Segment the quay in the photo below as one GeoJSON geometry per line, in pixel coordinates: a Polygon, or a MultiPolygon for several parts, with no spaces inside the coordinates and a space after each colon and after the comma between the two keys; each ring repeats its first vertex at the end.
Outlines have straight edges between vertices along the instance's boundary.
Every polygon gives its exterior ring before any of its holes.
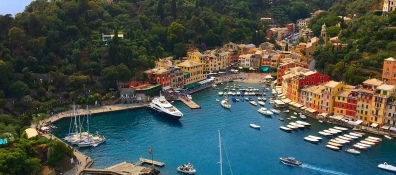
{"type": "Polygon", "coordinates": [[[104,169],[97,169],[87,168],[83,170],[79,173],[79,175],[90,174],[97,174],[116,175],[154,175],[159,174],[159,170],[154,169],[153,167],[145,167],[126,162],[122,162],[120,163],[104,169]]]}
{"type": "Polygon", "coordinates": [[[160,166],[160,167],[164,166],[164,162],[161,162],[157,161],[144,158],[140,157],[139,161],[140,161],[141,164],[146,163],[147,164],[151,164],[156,166],[160,166]]]}
{"type": "Polygon", "coordinates": [[[182,98],[179,99],[191,109],[200,109],[201,107],[197,104],[191,100],[182,98]]]}

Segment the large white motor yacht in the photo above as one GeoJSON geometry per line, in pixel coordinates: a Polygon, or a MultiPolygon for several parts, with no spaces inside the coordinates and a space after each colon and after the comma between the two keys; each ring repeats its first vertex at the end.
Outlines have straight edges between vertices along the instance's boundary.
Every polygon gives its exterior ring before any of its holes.
{"type": "Polygon", "coordinates": [[[152,100],[150,104],[150,108],[161,113],[166,114],[177,119],[180,119],[183,115],[183,113],[179,111],[179,110],[166,100],[164,96],[160,95],[162,96],[152,99],[152,100]]]}

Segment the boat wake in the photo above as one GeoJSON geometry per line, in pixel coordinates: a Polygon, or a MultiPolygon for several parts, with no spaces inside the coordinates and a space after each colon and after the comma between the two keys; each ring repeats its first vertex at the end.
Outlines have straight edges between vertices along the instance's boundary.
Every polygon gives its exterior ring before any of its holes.
{"type": "Polygon", "coordinates": [[[348,175],[348,174],[341,172],[330,170],[325,169],[317,167],[307,164],[302,164],[301,167],[310,169],[318,171],[325,173],[337,175],[348,175]]]}

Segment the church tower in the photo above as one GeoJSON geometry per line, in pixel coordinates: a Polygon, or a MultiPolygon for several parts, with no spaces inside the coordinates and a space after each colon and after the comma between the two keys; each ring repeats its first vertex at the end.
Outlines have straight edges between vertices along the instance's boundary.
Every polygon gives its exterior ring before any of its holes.
{"type": "Polygon", "coordinates": [[[321,33],[321,37],[322,37],[326,45],[327,43],[327,28],[325,24],[323,24],[322,27],[321,33]]]}

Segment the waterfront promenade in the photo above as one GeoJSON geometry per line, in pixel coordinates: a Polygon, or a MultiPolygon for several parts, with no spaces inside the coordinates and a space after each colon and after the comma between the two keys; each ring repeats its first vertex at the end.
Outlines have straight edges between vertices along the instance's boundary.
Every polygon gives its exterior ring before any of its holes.
{"type": "Polygon", "coordinates": [[[99,106],[95,106],[91,108],[85,109],[80,108],[76,109],[76,113],[74,114],[74,113],[73,109],[68,110],[60,113],[55,114],[49,117],[45,122],[49,122],[53,123],[65,118],[75,117],[73,116],[76,115],[87,115],[87,113],[92,114],[108,113],[111,112],[121,111],[133,109],[140,108],[148,107],[149,103],[135,103],[133,104],[119,104],[111,105],[99,106]]]}

